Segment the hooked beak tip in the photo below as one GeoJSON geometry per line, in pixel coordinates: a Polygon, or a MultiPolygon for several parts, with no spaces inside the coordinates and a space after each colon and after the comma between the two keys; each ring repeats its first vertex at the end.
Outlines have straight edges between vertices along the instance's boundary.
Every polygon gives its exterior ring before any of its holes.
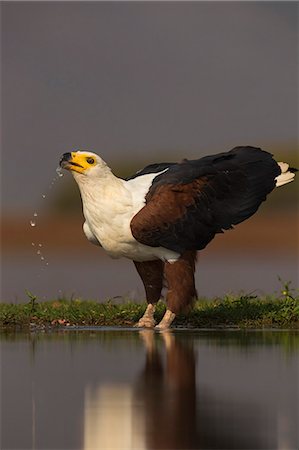
{"type": "Polygon", "coordinates": [[[67,168],[68,165],[69,167],[69,163],[72,158],[72,156],[70,152],[66,153],[64,153],[61,158],[59,164],[61,168],[67,168]]]}

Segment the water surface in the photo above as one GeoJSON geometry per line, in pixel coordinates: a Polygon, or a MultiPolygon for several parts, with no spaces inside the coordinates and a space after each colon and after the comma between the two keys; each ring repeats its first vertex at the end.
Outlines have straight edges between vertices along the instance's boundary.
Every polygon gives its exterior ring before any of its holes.
{"type": "Polygon", "coordinates": [[[80,449],[84,450],[103,449],[233,449],[298,450],[298,394],[299,334],[294,331],[191,331],[178,330],[164,333],[131,329],[95,328],[86,330],[70,330],[58,333],[3,334],[1,339],[2,371],[2,449],[80,449]]]}

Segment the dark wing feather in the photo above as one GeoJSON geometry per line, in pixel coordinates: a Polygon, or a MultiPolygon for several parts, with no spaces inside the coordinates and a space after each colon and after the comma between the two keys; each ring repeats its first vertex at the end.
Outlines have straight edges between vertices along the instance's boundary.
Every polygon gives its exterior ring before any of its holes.
{"type": "Polygon", "coordinates": [[[151,246],[162,246],[181,253],[186,250],[203,249],[212,240],[216,233],[220,233],[245,220],[255,213],[258,208],[275,186],[275,179],[281,172],[279,167],[270,154],[259,149],[251,147],[237,147],[229,152],[202,158],[198,160],[188,161],[173,165],[164,173],[155,178],[146,198],[146,204],[133,218],[131,222],[132,235],[141,243],[151,246]]]}
{"type": "Polygon", "coordinates": [[[148,174],[153,173],[158,173],[172,166],[176,165],[176,163],[156,163],[147,166],[134,174],[126,178],[125,180],[128,181],[137,177],[148,174]]]}

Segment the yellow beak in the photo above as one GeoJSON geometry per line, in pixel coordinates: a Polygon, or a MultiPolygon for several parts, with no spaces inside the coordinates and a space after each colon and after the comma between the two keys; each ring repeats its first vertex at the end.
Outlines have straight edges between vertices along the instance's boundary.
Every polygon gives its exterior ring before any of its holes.
{"type": "Polygon", "coordinates": [[[87,153],[75,152],[70,152],[68,153],[64,153],[60,161],[60,166],[65,169],[68,170],[74,171],[81,174],[87,169],[90,168],[91,164],[87,162],[88,155],[87,153]]]}

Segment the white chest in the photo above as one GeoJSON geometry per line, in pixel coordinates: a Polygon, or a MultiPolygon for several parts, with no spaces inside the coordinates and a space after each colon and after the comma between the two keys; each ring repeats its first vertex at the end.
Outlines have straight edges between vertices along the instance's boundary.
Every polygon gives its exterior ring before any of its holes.
{"type": "Polygon", "coordinates": [[[131,232],[130,224],[133,217],[145,204],[145,196],[152,182],[154,175],[150,174],[135,179],[128,182],[121,180],[114,185],[102,186],[85,186],[80,188],[83,205],[83,212],[86,220],[85,233],[88,239],[93,242],[98,241],[101,245],[111,257],[116,258],[124,257],[138,261],[154,260],[158,258],[168,260],[168,259],[175,260],[179,255],[169,250],[159,247],[152,247],[146,246],[136,241],[131,232]]]}
{"type": "Polygon", "coordinates": [[[85,218],[90,230],[103,247],[111,256],[118,257],[122,256],[125,249],[134,239],[131,232],[130,225],[131,220],[134,214],[130,202],[128,202],[126,198],[121,198],[114,201],[110,202],[102,198],[101,201],[89,202],[83,201],[83,211],[85,218]]]}

